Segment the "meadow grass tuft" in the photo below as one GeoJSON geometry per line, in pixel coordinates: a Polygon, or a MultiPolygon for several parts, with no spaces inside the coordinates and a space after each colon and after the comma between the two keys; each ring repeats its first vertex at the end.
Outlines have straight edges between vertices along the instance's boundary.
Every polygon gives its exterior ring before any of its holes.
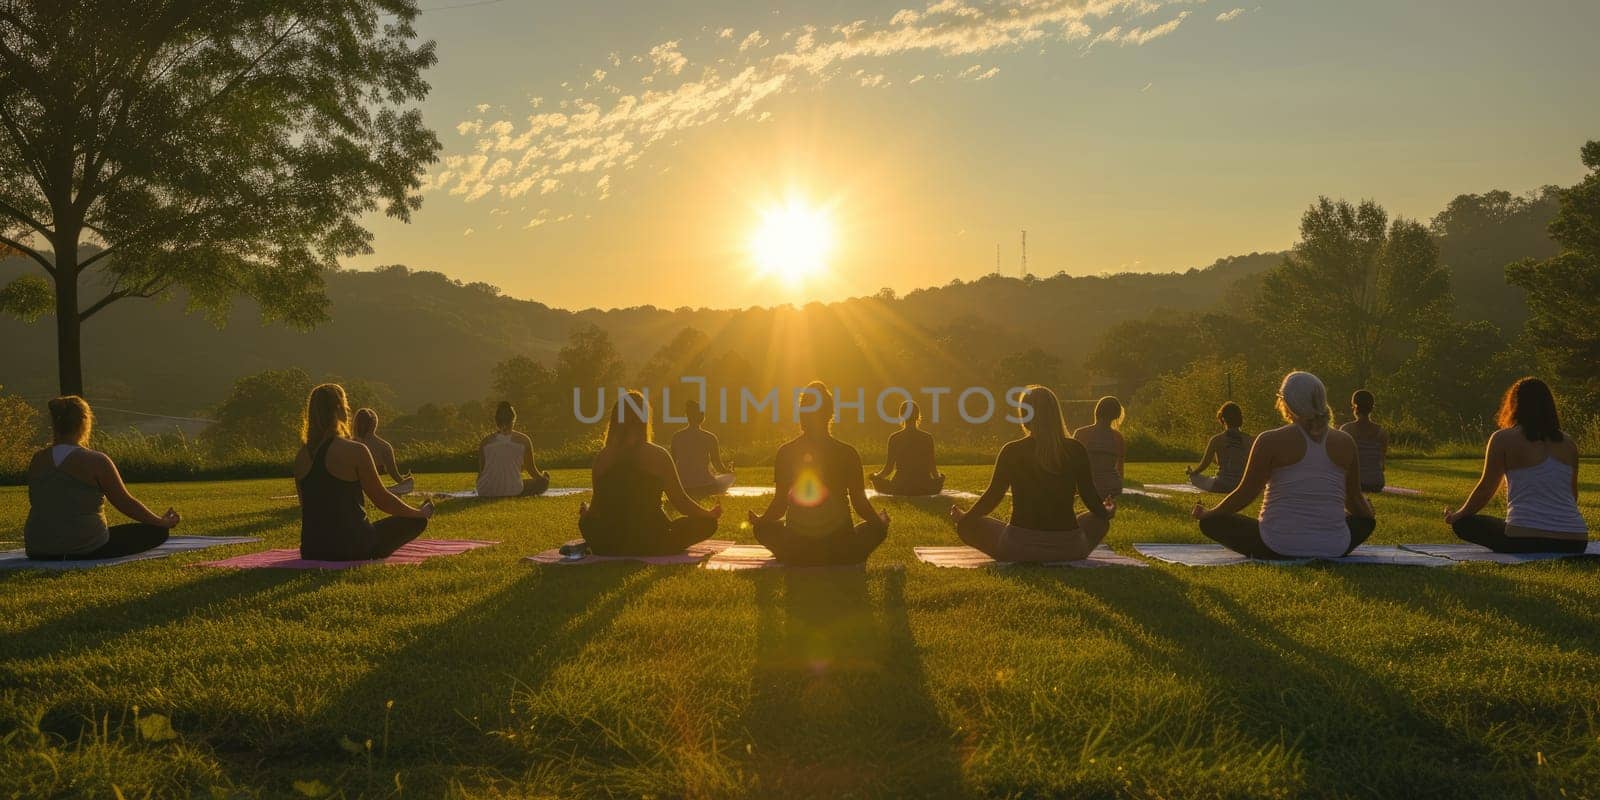
{"type": "MultiPolygon", "coordinates": [[[[0,797],[475,797],[1128,796],[1140,797],[1595,796],[1600,793],[1600,570],[1591,560],[1421,568],[1340,566],[1054,570],[940,570],[914,561],[914,545],[957,543],[940,501],[882,500],[893,518],[889,540],[862,573],[726,573],[625,564],[535,568],[519,559],[572,537],[579,497],[443,502],[427,537],[500,539],[501,545],[419,565],[325,572],[209,570],[189,565],[258,548],[296,546],[299,516],[285,479],[137,485],[141,499],[185,513],[184,534],[261,535],[265,542],[89,571],[0,575],[0,797]]],[[[1377,496],[1377,543],[1449,540],[1440,516],[1476,479],[1476,461],[1419,460],[1390,465],[1391,480],[1427,492],[1426,499],[1377,496]]],[[[1135,541],[1199,541],[1187,497],[1124,500],[1108,542],[1127,554],[1135,541]]],[[[26,490],[1,488],[2,535],[20,539],[26,490]]],[[[752,541],[738,523],[761,499],[726,499],[721,538],[752,541]]],[[[1131,479],[1181,481],[1178,464],[1130,464],[1131,479]]],[[[981,490],[987,468],[952,467],[949,488],[981,490]]],[[[468,474],[421,474],[419,489],[470,487],[468,474]]],[[[1600,525],[1600,484],[1586,480],[1584,514],[1600,525]]],[[[585,472],[556,471],[555,485],[585,485],[585,472]]],[[[748,469],[740,482],[761,483],[769,471],[748,469]]]]}

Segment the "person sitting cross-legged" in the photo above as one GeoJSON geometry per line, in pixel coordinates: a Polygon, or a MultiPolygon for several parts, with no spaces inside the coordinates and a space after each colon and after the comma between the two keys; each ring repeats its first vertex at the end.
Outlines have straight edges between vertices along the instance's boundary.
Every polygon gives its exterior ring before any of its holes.
{"type": "Polygon", "coordinates": [[[825,384],[813,381],[804,390],[812,406],[799,411],[801,434],[779,448],[775,462],[775,494],[764,513],[751,512],[747,515],[757,541],[768,548],[779,561],[792,567],[861,564],[887,537],[889,517],[873,507],[865,492],[863,464],[855,448],[833,437],[831,427],[835,400],[825,384]],[[863,518],[859,525],[853,521],[852,509],[863,518]]]}
{"type": "Polygon", "coordinates": [[[1086,559],[1107,535],[1115,510],[1114,501],[1102,500],[1095,485],[1088,452],[1082,444],[1067,436],[1058,399],[1049,388],[1031,385],[1021,399],[1024,436],[1001,447],[989,485],[969,510],[953,505],[949,514],[956,524],[956,532],[963,542],[1002,562],[1058,562],[1086,559]],[[1010,490],[1013,506],[1009,522],[1002,522],[989,516],[1010,490]],[[1081,495],[1086,511],[1077,513],[1074,500],[1081,495]]]}
{"type": "Polygon", "coordinates": [[[888,438],[885,465],[870,477],[873,488],[879,493],[886,495],[919,496],[937,495],[943,491],[945,476],[937,471],[935,456],[935,442],[933,436],[920,428],[921,414],[920,407],[914,402],[908,401],[901,404],[900,415],[902,427],[888,438]]]}
{"type": "Polygon", "coordinates": [[[80,560],[118,558],[148,551],[166,542],[170,530],[181,522],[178,513],[170,508],[159,517],[129,492],[113,460],[106,454],[87,448],[93,424],[93,413],[85,399],[75,395],[54,398],[48,402],[52,436],[50,446],[34,454],[27,471],[29,509],[23,531],[26,557],[38,560],[80,560]],[[134,522],[109,526],[103,509],[106,500],[134,522]]]}
{"type": "Polygon", "coordinates": [[[1256,559],[1331,558],[1346,556],[1372,535],[1376,525],[1372,508],[1362,492],[1355,441],[1347,434],[1330,427],[1331,413],[1324,384],[1313,374],[1295,371],[1283,378],[1276,405],[1288,424],[1255,437],[1241,483],[1212,509],[1197,502],[1192,512],[1205,536],[1240,554],[1256,559]],[[1251,519],[1236,513],[1259,497],[1263,497],[1258,519],[1251,519]]]}
{"type": "Polygon", "coordinates": [[[1487,445],[1481,478],[1459,509],[1445,513],[1445,521],[1460,539],[1503,553],[1583,553],[1588,547],[1587,525],[1577,506],[1579,453],[1574,439],[1562,432],[1553,393],[1543,381],[1524,377],[1507,390],[1497,418],[1501,429],[1492,434],[1487,445]],[[1502,481],[1506,487],[1508,515],[1503,519],[1479,513],[1498,491],[1502,481]]]}

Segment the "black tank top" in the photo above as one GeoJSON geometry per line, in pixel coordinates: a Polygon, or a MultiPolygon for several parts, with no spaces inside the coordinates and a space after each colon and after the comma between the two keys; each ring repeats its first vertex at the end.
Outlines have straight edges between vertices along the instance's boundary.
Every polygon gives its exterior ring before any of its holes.
{"type": "Polygon", "coordinates": [[[638,451],[624,455],[603,474],[594,477],[594,503],[589,514],[583,518],[589,524],[615,529],[657,531],[666,529],[669,521],[662,506],[664,487],[661,479],[639,464],[638,451]]]}
{"type": "Polygon", "coordinates": [[[344,481],[333,476],[326,470],[325,459],[333,440],[329,438],[314,452],[310,469],[304,478],[297,482],[302,506],[302,540],[300,550],[303,558],[322,560],[355,560],[369,557],[375,548],[376,534],[365,514],[363,493],[359,481],[344,481]]]}

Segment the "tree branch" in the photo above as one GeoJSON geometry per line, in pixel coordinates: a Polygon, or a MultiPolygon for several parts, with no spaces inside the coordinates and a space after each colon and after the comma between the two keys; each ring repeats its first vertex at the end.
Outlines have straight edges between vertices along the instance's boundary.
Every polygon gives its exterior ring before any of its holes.
{"type": "Polygon", "coordinates": [[[18,251],[31,258],[39,264],[50,274],[54,276],[55,270],[52,264],[38,251],[16,240],[0,234],[0,243],[18,251]]]}

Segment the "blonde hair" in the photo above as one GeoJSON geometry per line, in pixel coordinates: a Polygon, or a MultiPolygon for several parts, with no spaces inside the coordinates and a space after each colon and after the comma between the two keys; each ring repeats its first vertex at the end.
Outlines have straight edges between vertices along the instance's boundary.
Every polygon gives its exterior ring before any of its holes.
{"type": "Polygon", "coordinates": [[[93,428],[94,418],[92,410],[85,399],[77,395],[66,395],[49,400],[47,405],[50,417],[53,438],[58,441],[68,440],[80,446],[86,446],[93,428]]]}
{"type": "Polygon", "coordinates": [[[349,436],[349,421],[350,413],[345,391],[339,384],[326,383],[314,387],[309,394],[302,422],[302,442],[308,445],[316,444],[332,436],[345,437],[349,436]]]}
{"type": "Polygon", "coordinates": [[[1312,433],[1319,433],[1327,429],[1332,417],[1332,410],[1329,405],[1326,387],[1318,377],[1306,371],[1294,371],[1285,376],[1278,392],[1276,406],[1285,421],[1300,424],[1312,433]]]}
{"type": "Polygon", "coordinates": [[[636,447],[650,442],[652,437],[648,399],[639,390],[629,390],[619,398],[612,408],[605,436],[604,447],[619,446],[636,447]]]}
{"type": "Polygon", "coordinates": [[[1059,402],[1052,390],[1040,385],[1030,385],[1022,397],[1020,404],[1023,408],[1019,416],[1029,421],[1021,423],[1022,430],[1035,440],[1035,456],[1041,469],[1047,473],[1062,474],[1068,453],[1067,434],[1059,402]],[[1025,409],[1032,409],[1031,418],[1025,409]]]}

